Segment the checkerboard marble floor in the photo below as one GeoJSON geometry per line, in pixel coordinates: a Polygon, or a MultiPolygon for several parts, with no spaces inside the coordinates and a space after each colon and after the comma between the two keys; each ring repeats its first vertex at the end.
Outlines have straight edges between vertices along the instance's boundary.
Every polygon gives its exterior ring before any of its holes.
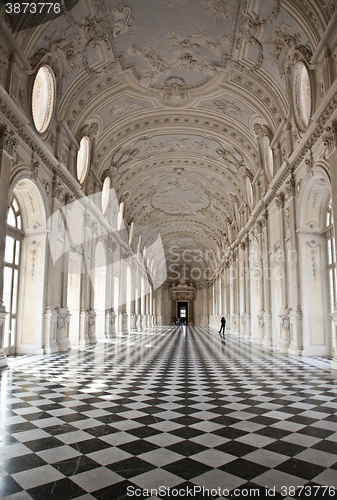
{"type": "Polygon", "coordinates": [[[29,359],[25,357],[21,366],[17,360],[1,371],[0,499],[7,500],[48,499],[63,500],[78,499],[177,498],[176,493],[180,489],[180,498],[233,498],[281,498],[331,498],[337,483],[337,382],[329,372],[248,341],[241,341],[228,334],[222,341],[216,331],[203,327],[158,327],[85,347],[73,348],[70,352],[29,359]]]}

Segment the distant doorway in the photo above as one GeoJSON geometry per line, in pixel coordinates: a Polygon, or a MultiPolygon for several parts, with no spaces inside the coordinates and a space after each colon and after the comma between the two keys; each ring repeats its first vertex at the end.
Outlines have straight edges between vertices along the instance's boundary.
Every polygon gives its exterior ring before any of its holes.
{"type": "Polygon", "coordinates": [[[178,302],[177,305],[177,317],[183,320],[184,324],[188,325],[188,302],[178,302]]]}

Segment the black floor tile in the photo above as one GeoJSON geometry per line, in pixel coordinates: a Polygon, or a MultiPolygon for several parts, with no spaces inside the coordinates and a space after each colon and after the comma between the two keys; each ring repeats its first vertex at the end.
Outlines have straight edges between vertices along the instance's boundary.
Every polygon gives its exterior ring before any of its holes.
{"type": "Polygon", "coordinates": [[[35,500],[45,500],[49,499],[66,500],[72,500],[78,497],[86,494],[86,491],[81,488],[75,483],[68,478],[65,478],[58,481],[49,483],[27,490],[27,493],[35,500]]]}
{"type": "Polygon", "coordinates": [[[138,427],[128,430],[128,433],[138,438],[144,439],[144,438],[152,436],[158,434],[160,431],[148,426],[141,426],[143,427],[138,427]]]}
{"type": "Polygon", "coordinates": [[[196,477],[211,470],[212,468],[205,464],[203,464],[190,458],[184,458],[168,465],[161,467],[164,469],[173,474],[186,480],[196,477]]]}
{"type": "Polygon", "coordinates": [[[337,454],[337,443],[332,441],[326,440],[321,440],[321,441],[315,444],[312,448],[318,450],[333,454],[337,454]]]}
{"type": "Polygon", "coordinates": [[[230,441],[228,442],[223,444],[216,447],[214,448],[216,449],[225,453],[226,453],[240,457],[241,457],[256,450],[256,448],[247,444],[237,441],[230,441]]]}
{"type": "Polygon", "coordinates": [[[52,464],[54,468],[66,476],[71,476],[94,469],[100,467],[100,464],[99,464],[85,455],[80,455],[80,456],[69,459],[62,461],[57,462],[52,464]]]}
{"type": "Polygon", "coordinates": [[[33,441],[25,442],[25,446],[26,446],[31,450],[34,452],[38,452],[43,450],[50,449],[64,445],[64,443],[56,438],[52,436],[48,437],[34,440],[33,441]]]}
{"type": "Polygon", "coordinates": [[[130,457],[130,458],[117,462],[111,464],[106,466],[108,468],[126,479],[132,478],[133,477],[147,472],[156,468],[157,467],[143,460],[138,457],[130,457]]]}
{"type": "Polygon", "coordinates": [[[114,428],[112,425],[110,425],[104,424],[106,425],[97,426],[90,428],[85,429],[85,432],[97,438],[103,436],[113,434],[116,432],[119,432],[119,430],[114,428]]]}
{"type": "Polygon", "coordinates": [[[71,444],[72,447],[81,453],[86,454],[105,449],[110,447],[110,445],[104,441],[98,438],[95,438],[71,444]]]}
{"type": "Polygon", "coordinates": [[[203,451],[207,449],[206,447],[194,442],[188,440],[184,440],[166,447],[168,448],[167,449],[182,455],[186,457],[188,457],[203,451]]]}
{"type": "Polygon", "coordinates": [[[318,465],[302,461],[295,458],[291,458],[274,468],[276,469],[294,476],[302,478],[307,480],[311,480],[325,470],[325,468],[318,465]]]}
{"type": "Polygon", "coordinates": [[[7,496],[13,495],[23,490],[23,489],[12,477],[8,475],[9,476],[0,477],[0,498],[3,498],[7,496]]]}
{"type": "Polygon", "coordinates": [[[144,440],[140,439],[120,445],[117,447],[133,455],[139,455],[153,450],[158,448],[158,446],[154,445],[154,444],[144,440]]]}
{"type": "Polygon", "coordinates": [[[264,449],[291,457],[296,455],[300,453],[306,449],[306,448],[303,447],[292,443],[289,443],[285,441],[276,441],[264,447],[264,449]]]}
{"type": "Polygon", "coordinates": [[[15,473],[35,468],[41,466],[46,465],[46,462],[39,457],[40,456],[33,454],[35,453],[31,453],[26,455],[20,456],[2,461],[0,462],[1,466],[7,473],[12,475],[15,473]]]}
{"type": "Polygon", "coordinates": [[[249,461],[242,458],[237,459],[232,461],[218,468],[225,472],[242,478],[247,480],[251,480],[269,470],[267,467],[249,461]]]}

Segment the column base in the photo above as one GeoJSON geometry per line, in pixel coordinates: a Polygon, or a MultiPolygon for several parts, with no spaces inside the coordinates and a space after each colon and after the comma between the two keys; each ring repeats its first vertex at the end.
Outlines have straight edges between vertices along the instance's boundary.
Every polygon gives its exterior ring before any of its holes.
{"type": "Polygon", "coordinates": [[[6,356],[3,350],[1,348],[0,350],[0,368],[3,367],[8,366],[8,361],[6,356]]]}
{"type": "MultiPolygon", "coordinates": [[[[97,340],[95,330],[96,320],[95,322],[96,314],[96,313],[94,309],[89,309],[88,308],[87,313],[88,334],[89,335],[85,335],[85,330],[84,332],[84,336],[83,334],[80,336],[81,340],[85,344],[89,342],[89,344],[96,344],[97,340]]],[[[82,310],[81,313],[82,315],[82,310]]]]}
{"type": "Polygon", "coordinates": [[[69,337],[69,323],[71,314],[67,308],[57,308],[57,326],[56,341],[60,352],[65,352],[71,348],[69,337]]]}
{"type": "Polygon", "coordinates": [[[290,321],[290,345],[288,350],[288,354],[291,355],[298,356],[302,355],[303,351],[302,332],[302,313],[300,309],[296,310],[292,310],[289,315],[290,321]]]}
{"type": "Polygon", "coordinates": [[[121,335],[129,334],[128,333],[128,325],[127,323],[128,315],[126,312],[122,312],[124,313],[119,314],[119,326],[120,326],[119,330],[121,335]]]}
{"type": "Polygon", "coordinates": [[[336,356],[332,359],[331,364],[331,369],[336,371],[337,373],[337,355],[334,355],[336,356]]]}
{"type": "Polygon", "coordinates": [[[270,311],[264,311],[263,317],[264,321],[264,336],[263,340],[262,345],[269,346],[273,345],[272,332],[272,316],[270,311]]]}
{"type": "Polygon", "coordinates": [[[113,309],[110,309],[106,311],[106,334],[107,338],[114,338],[116,335],[116,324],[115,326],[116,319],[116,315],[113,309]]]}
{"type": "Polygon", "coordinates": [[[56,341],[57,319],[58,314],[56,309],[46,306],[44,317],[44,343],[43,350],[45,354],[53,354],[59,352],[59,347],[56,341]]]}
{"type": "Polygon", "coordinates": [[[288,354],[289,345],[290,341],[290,318],[289,314],[290,310],[289,308],[284,308],[286,309],[281,309],[281,310],[278,316],[280,319],[280,337],[278,343],[278,349],[280,353],[284,354],[288,354]]]}

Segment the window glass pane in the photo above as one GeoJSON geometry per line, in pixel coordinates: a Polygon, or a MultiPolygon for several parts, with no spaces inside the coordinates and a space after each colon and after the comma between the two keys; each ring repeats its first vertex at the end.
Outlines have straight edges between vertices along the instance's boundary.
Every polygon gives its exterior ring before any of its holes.
{"type": "Polygon", "coordinates": [[[12,279],[12,269],[9,267],[5,266],[4,271],[4,292],[3,299],[6,310],[8,313],[10,310],[11,295],[12,279]]]}
{"type": "Polygon", "coordinates": [[[330,239],[328,242],[328,263],[331,264],[332,264],[332,254],[331,243],[332,243],[330,239]]]}
{"type": "Polygon", "coordinates": [[[17,265],[19,264],[20,252],[20,241],[16,240],[15,245],[16,243],[15,254],[15,264],[17,265]]]}
{"type": "Polygon", "coordinates": [[[13,346],[15,345],[16,327],[16,319],[14,318],[12,318],[11,323],[11,332],[10,341],[10,345],[13,346]]]}
{"type": "Polygon", "coordinates": [[[17,212],[19,211],[19,207],[16,199],[14,196],[12,203],[12,204],[16,213],[17,212]]]}
{"type": "Polygon", "coordinates": [[[18,280],[18,270],[14,270],[13,289],[12,309],[12,314],[16,314],[17,298],[18,280]]]}
{"type": "Polygon", "coordinates": [[[7,224],[12,225],[10,226],[16,227],[16,218],[15,213],[12,207],[10,207],[8,213],[7,220],[7,224]]]}
{"type": "Polygon", "coordinates": [[[14,240],[12,237],[8,236],[6,238],[5,257],[5,262],[12,263],[13,263],[14,253],[14,240]]]}
{"type": "Polygon", "coordinates": [[[22,229],[21,217],[19,214],[17,217],[17,227],[20,229],[22,229]]]}

